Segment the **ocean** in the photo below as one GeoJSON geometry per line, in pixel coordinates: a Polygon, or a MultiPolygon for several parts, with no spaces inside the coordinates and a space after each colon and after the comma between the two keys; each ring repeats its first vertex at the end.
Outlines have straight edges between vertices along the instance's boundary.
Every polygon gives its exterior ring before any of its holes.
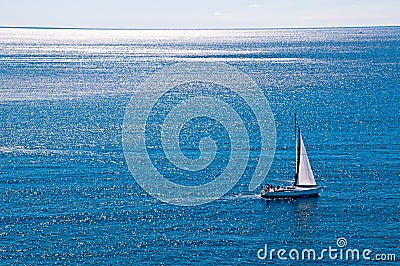
{"type": "MultiPolygon", "coordinates": [[[[212,30],[115,30],[0,28],[0,265],[60,264],[87,265],[284,265],[307,262],[312,265],[348,263],[360,265],[378,265],[400,260],[400,203],[399,198],[400,176],[400,27],[353,28],[212,30]],[[221,196],[199,205],[183,206],[162,201],[139,185],[124,152],[124,118],[132,98],[138,97],[142,83],[158,73],[175,65],[184,63],[221,64],[236,69],[259,87],[262,96],[252,100],[268,102],[276,134],[274,156],[262,185],[277,179],[292,179],[295,172],[295,150],[293,114],[297,114],[307,151],[317,182],[323,189],[318,198],[287,200],[265,200],[259,196],[261,187],[249,192],[249,185],[256,163],[251,164],[245,151],[240,159],[249,164],[240,179],[221,196]]],[[[204,115],[192,123],[170,125],[185,132],[179,135],[180,147],[187,158],[195,159],[211,150],[202,147],[202,138],[213,138],[217,148],[211,170],[174,175],[180,168],[169,165],[157,147],[159,135],[147,135],[146,145],[155,145],[137,153],[144,159],[152,152],[152,161],[168,179],[183,186],[207,184],[224,172],[231,155],[229,134],[221,123],[204,115]]],[[[243,100],[223,88],[207,86],[199,92],[236,106],[243,100]]],[[[168,95],[162,114],[178,103],[174,99],[196,98],[192,90],[179,88],[168,95]]],[[[251,152],[261,153],[251,134],[237,142],[250,140],[251,152]]],[[[242,119],[252,121],[252,113],[236,107],[242,119]]],[[[162,191],[167,189],[155,181],[150,185],[162,191]]],[[[133,161],[133,167],[144,168],[142,161],[133,161]]],[[[141,113],[142,105],[135,105],[136,113],[141,113]]],[[[151,96],[154,92],[151,88],[144,92],[151,96]]]]}

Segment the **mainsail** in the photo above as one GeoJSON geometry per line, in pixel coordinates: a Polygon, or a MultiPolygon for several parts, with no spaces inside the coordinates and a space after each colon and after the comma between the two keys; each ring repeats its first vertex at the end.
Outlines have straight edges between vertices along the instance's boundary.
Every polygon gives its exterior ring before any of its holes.
{"type": "Polygon", "coordinates": [[[316,184],[313,172],[311,167],[301,135],[299,129],[299,136],[297,166],[297,171],[294,185],[299,186],[316,186],[316,184]]]}

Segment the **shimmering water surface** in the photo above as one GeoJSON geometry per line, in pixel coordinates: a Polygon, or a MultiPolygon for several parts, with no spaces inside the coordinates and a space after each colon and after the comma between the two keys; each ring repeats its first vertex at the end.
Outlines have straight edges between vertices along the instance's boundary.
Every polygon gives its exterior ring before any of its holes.
{"type": "MultiPolygon", "coordinates": [[[[267,244],[270,249],[314,249],[318,251],[330,246],[338,248],[336,241],[340,236],[347,239],[347,248],[370,249],[376,254],[396,254],[400,260],[399,188],[400,158],[399,114],[400,86],[400,28],[359,28],[276,30],[211,30],[197,31],[149,30],[108,30],[0,29],[0,264],[148,264],[161,265],[209,264],[250,265],[284,263],[275,256],[273,260],[259,260],[256,253],[267,244]],[[224,62],[249,75],[263,91],[274,115],[277,137],[275,157],[265,183],[277,179],[291,179],[294,173],[293,112],[298,113],[305,143],[317,180],[324,188],[319,198],[310,199],[266,201],[258,196],[259,190],[248,191],[249,176],[245,175],[233,189],[220,199],[207,204],[194,207],[180,207],[164,203],[148,195],[135,181],[128,169],[122,149],[122,125],[126,107],[140,84],[156,72],[176,62],[224,62]]],[[[228,159],[229,152],[218,152],[222,169],[228,159]]],[[[211,180],[174,180],[183,184],[203,183],[211,180]]],[[[341,261],[324,258],[324,264],[335,264],[341,261]]],[[[188,156],[196,156],[189,148],[182,152],[188,156]]],[[[368,262],[362,261],[352,263],[363,265],[368,262]]],[[[223,171],[214,165],[216,172],[223,171]]]]}

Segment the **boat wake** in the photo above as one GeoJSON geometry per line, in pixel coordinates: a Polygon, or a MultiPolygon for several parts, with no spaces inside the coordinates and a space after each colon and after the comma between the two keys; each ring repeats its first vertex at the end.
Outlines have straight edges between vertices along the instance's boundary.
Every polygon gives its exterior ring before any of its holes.
{"type": "Polygon", "coordinates": [[[225,196],[220,199],[224,200],[233,200],[250,199],[259,199],[261,198],[260,194],[251,194],[247,195],[235,195],[225,196]]]}

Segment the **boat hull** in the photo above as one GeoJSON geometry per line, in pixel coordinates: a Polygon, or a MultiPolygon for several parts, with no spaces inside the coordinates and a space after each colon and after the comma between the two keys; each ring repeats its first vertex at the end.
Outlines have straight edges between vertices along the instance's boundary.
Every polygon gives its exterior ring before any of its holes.
{"type": "Polygon", "coordinates": [[[311,187],[295,187],[290,189],[286,189],[286,188],[282,190],[269,192],[263,191],[261,193],[261,197],[266,198],[290,198],[311,197],[318,197],[321,190],[321,186],[315,186],[311,187]]]}

